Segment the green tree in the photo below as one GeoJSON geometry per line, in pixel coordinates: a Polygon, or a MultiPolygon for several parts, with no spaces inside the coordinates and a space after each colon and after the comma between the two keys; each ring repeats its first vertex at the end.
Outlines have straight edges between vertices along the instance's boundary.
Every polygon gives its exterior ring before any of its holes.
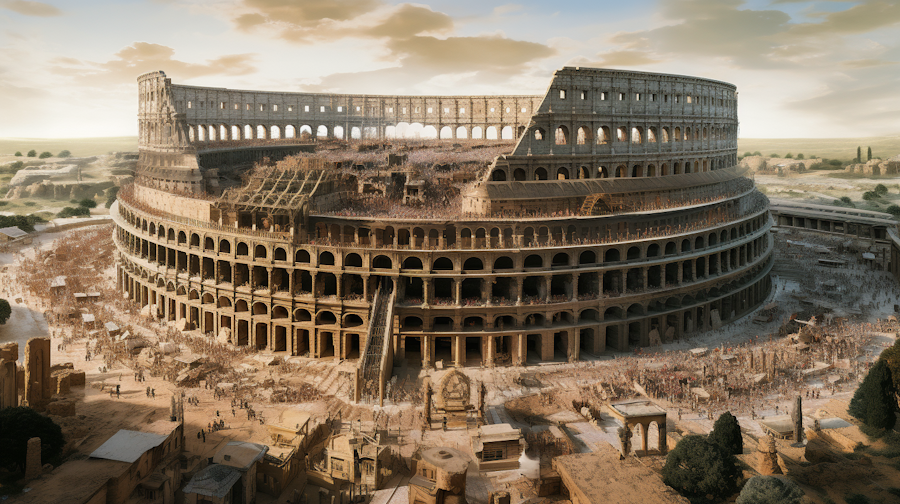
{"type": "Polygon", "coordinates": [[[793,157],[792,153],[787,153],[785,156],[786,159],[792,159],[793,157]]]}
{"type": "Polygon", "coordinates": [[[898,409],[897,402],[895,396],[896,392],[889,368],[885,360],[879,359],[870,369],[849,403],[848,412],[870,427],[881,429],[892,429],[896,420],[895,413],[898,409]]]}
{"type": "Polygon", "coordinates": [[[777,158],[780,156],[776,153],[774,153],[769,155],[770,158],[777,158]]]}
{"type": "Polygon", "coordinates": [[[118,186],[114,186],[107,189],[106,192],[107,199],[106,204],[106,208],[110,208],[112,204],[116,199],[119,188],[118,186]]]}
{"type": "Polygon", "coordinates": [[[760,151],[756,151],[751,155],[758,156],[762,156],[760,151]]]}
{"type": "Polygon", "coordinates": [[[668,455],[662,473],[664,482],[688,497],[701,498],[710,494],[715,500],[730,495],[735,491],[740,472],[735,462],[735,458],[720,446],[699,435],[688,435],[681,439],[675,447],[668,455]]]}
{"type": "Polygon", "coordinates": [[[79,206],[84,207],[89,209],[94,208],[98,205],[97,204],[95,200],[91,198],[84,198],[78,202],[79,206]]]}
{"type": "Polygon", "coordinates": [[[17,466],[20,470],[24,470],[28,439],[39,437],[41,441],[41,460],[46,461],[57,456],[61,453],[65,441],[60,427],[49,418],[40,414],[28,407],[21,406],[7,408],[0,410],[0,446],[4,446],[0,453],[0,465],[8,467],[13,465],[17,466]]]}
{"type": "Polygon", "coordinates": [[[6,299],[0,299],[0,324],[5,324],[11,315],[11,307],[9,303],[6,299]]]}
{"type": "Polygon", "coordinates": [[[22,152],[20,151],[16,151],[15,154],[16,157],[20,157],[22,156],[22,152]]]}
{"type": "Polygon", "coordinates": [[[27,157],[35,157],[37,156],[37,152],[33,149],[29,151],[28,150],[27,157]]]}
{"type": "Polygon", "coordinates": [[[883,184],[880,183],[875,186],[874,190],[879,196],[883,196],[888,194],[888,188],[883,184]]]}
{"type": "Polygon", "coordinates": [[[68,150],[62,150],[57,156],[57,157],[62,158],[66,158],[71,157],[71,152],[68,150]]]}
{"type": "Polygon", "coordinates": [[[723,448],[729,453],[735,455],[743,453],[743,441],[740,426],[736,418],[728,410],[725,413],[721,414],[714,424],[713,428],[708,437],[709,441],[717,444],[723,448]]]}
{"type": "Polygon", "coordinates": [[[865,191],[862,196],[864,200],[869,201],[877,200],[880,197],[878,193],[874,191],[865,191]]]}
{"type": "Polygon", "coordinates": [[[896,205],[897,204],[893,204],[889,206],[888,206],[886,210],[887,213],[889,213],[895,217],[900,217],[900,206],[896,205]]]}
{"type": "Polygon", "coordinates": [[[743,157],[748,157],[754,155],[751,152],[747,151],[748,152],[744,152],[743,157]]]}
{"type": "Polygon", "coordinates": [[[843,196],[839,198],[841,202],[845,203],[846,204],[852,204],[852,201],[850,197],[848,196],[843,196]]]}
{"type": "Polygon", "coordinates": [[[872,158],[872,150],[870,146],[867,149],[867,160],[871,160],[872,158]]]}
{"type": "MultiPolygon", "coordinates": [[[[879,358],[880,361],[884,361],[890,373],[894,389],[895,394],[900,394],[900,339],[898,339],[895,344],[883,351],[879,358]]],[[[897,207],[898,214],[900,214],[900,208],[896,205],[892,205],[893,207],[897,207]]],[[[893,214],[893,212],[890,212],[891,208],[889,206],[888,211],[893,214]]]]}
{"type": "Polygon", "coordinates": [[[766,476],[760,475],[752,478],[745,484],[734,504],[799,504],[802,498],[805,494],[801,488],[795,483],[787,478],[774,476],[766,476]]]}
{"type": "Polygon", "coordinates": [[[44,159],[48,158],[53,157],[52,153],[48,151],[44,151],[39,155],[39,159],[44,159]]]}
{"type": "Polygon", "coordinates": [[[857,163],[861,162],[861,147],[858,146],[856,159],[857,163]]]}
{"type": "Polygon", "coordinates": [[[804,159],[804,155],[801,153],[799,153],[796,158],[796,159],[800,160],[804,159]]]}

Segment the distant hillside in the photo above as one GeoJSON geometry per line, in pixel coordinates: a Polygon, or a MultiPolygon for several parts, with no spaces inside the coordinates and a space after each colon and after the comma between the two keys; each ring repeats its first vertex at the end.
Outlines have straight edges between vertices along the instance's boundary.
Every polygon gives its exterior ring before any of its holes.
{"type": "Polygon", "coordinates": [[[39,154],[44,151],[48,151],[55,155],[64,150],[69,150],[73,156],[82,157],[105,154],[115,151],[138,151],[138,139],[135,135],[128,137],[107,137],[66,139],[0,138],[0,160],[13,155],[16,151],[20,151],[24,154],[33,149],[39,154]]]}
{"type": "Polygon", "coordinates": [[[742,156],[745,152],[754,152],[758,151],[765,157],[776,153],[780,158],[791,152],[795,158],[800,152],[807,158],[814,156],[822,158],[837,159],[849,161],[856,158],[857,146],[862,148],[863,161],[866,160],[867,147],[872,147],[873,157],[885,159],[900,154],[900,135],[892,136],[864,138],[800,139],[767,139],[739,138],[738,143],[738,155],[742,156]]]}

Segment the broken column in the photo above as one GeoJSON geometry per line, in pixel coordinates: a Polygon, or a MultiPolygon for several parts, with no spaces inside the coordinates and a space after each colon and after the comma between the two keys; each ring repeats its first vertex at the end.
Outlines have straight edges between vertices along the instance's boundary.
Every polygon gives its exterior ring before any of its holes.
{"type": "Polygon", "coordinates": [[[775,438],[771,434],[760,439],[758,444],[757,461],[757,471],[762,475],[775,475],[782,474],[781,468],[778,462],[778,458],[775,438]]]}
{"type": "Polygon", "coordinates": [[[51,380],[50,365],[50,348],[51,343],[49,338],[32,338],[27,341],[25,351],[25,405],[37,409],[41,408],[50,398],[53,392],[53,384],[51,380]]]}
{"type": "Polygon", "coordinates": [[[800,395],[798,395],[791,415],[793,430],[793,438],[795,442],[802,442],[803,431],[802,422],[802,400],[800,395]]]}
{"type": "Polygon", "coordinates": [[[0,346],[0,409],[8,407],[13,407],[18,406],[18,390],[17,373],[18,343],[9,343],[0,346]]]}
{"type": "Polygon", "coordinates": [[[41,439],[38,437],[28,439],[27,443],[25,477],[27,479],[32,479],[40,475],[42,470],[41,455],[41,439]]]}

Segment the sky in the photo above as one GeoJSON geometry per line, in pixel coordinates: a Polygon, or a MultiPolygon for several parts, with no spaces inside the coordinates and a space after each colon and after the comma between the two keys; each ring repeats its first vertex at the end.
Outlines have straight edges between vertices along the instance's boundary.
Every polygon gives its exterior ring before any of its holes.
{"type": "Polygon", "coordinates": [[[739,92],[740,138],[835,138],[897,135],[900,127],[900,0],[619,0],[520,1],[434,0],[423,3],[365,0],[0,0],[0,137],[55,138],[137,135],[137,75],[161,69],[176,83],[253,90],[388,94],[545,94],[554,70],[567,66],[599,67],[692,75],[735,83],[739,92]]]}

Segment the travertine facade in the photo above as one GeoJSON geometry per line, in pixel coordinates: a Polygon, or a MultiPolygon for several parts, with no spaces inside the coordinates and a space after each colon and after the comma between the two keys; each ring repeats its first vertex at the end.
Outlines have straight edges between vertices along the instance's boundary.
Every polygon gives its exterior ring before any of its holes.
{"type": "MultiPolygon", "coordinates": [[[[731,84],[689,77],[609,70],[564,68],[556,73],[545,97],[376,97],[243,92],[172,85],[160,72],[140,77],[141,166],[136,188],[124,191],[113,210],[119,254],[119,286],[140,304],[155,306],[156,314],[170,320],[184,319],[206,333],[230,333],[231,342],[300,356],[353,358],[366,353],[368,334],[384,334],[374,345],[382,370],[397,357],[432,365],[438,359],[457,365],[525,364],[527,358],[573,360],[608,349],[625,350],[671,340],[743,315],[763,301],[770,291],[771,246],[768,201],[736,165],[736,91],[731,84]],[[302,124],[373,128],[377,134],[401,119],[457,127],[513,126],[519,140],[510,154],[496,159],[481,182],[461,198],[465,217],[452,221],[341,216],[318,212],[307,203],[276,224],[253,211],[227,218],[209,197],[183,194],[166,206],[164,188],[203,192],[215,167],[199,162],[208,125],[244,125],[301,129],[302,124]],[[182,156],[195,166],[160,166],[163,155],[182,156]],[[443,114],[450,106],[467,114],[443,114]],[[379,299],[379,285],[388,287],[379,299]]],[[[218,142],[216,152],[227,152],[227,142],[218,142]]],[[[230,152],[247,151],[236,144],[230,152]]]]}

